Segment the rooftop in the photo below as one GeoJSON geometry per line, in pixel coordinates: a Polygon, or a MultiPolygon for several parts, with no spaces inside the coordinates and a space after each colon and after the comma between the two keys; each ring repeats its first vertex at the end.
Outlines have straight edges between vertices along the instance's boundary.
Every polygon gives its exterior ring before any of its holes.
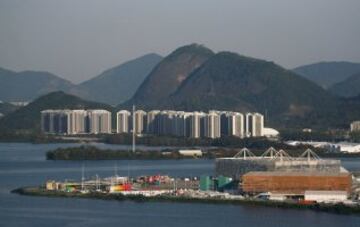
{"type": "Polygon", "coordinates": [[[316,171],[308,172],[295,172],[277,171],[253,171],[245,174],[243,175],[246,176],[336,176],[341,177],[350,176],[350,173],[342,172],[335,173],[329,172],[320,172],[316,171]]]}

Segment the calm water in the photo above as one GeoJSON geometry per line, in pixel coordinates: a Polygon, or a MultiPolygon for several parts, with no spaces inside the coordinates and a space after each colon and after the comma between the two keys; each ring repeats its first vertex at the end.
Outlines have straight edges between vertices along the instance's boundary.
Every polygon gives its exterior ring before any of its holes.
{"type": "MultiPolygon", "coordinates": [[[[80,179],[82,162],[72,161],[45,161],[45,151],[59,147],[73,146],[75,144],[54,144],[44,145],[0,143],[0,226],[108,226],[112,225],[127,226],[247,226],[290,226],[295,227],[308,226],[360,226],[360,217],[338,215],[309,211],[304,211],[246,206],[169,203],[142,203],[80,199],[49,198],[22,196],[8,193],[12,189],[26,185],[36,185],[42,183],[48,179],[80,179]]],[[[116,165],[119,175],[166,174],[181,176],[212,174],[213,170],[213,160],[175,160],[169,161],[89,161],[85,162],[87,177],[97,174],[102,177],[112,175],[116,165]]],[[[343,165],[350,170],[360,170],[360,159],[343,159],[343,165]]],[[[97,146],[112,148],[120,147],[98,144],[97,146]]]]}

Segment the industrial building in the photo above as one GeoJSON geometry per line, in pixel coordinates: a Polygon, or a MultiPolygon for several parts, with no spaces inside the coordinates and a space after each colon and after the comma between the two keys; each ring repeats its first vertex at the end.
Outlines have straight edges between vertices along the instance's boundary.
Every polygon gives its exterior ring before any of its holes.
{"type": "Polygon", "coordinates": [[[352,182],[351,174],[347,172],[330,173],[324,172],[295,172],[273,171],[255,171],[247,173],[242,176],[242,190],[246,193],[254,193],[271,192],[298,195],[304,195],[306,191],[312,190],[321,191],[344,191],[350,194],[352,182]]]}
{"type": "Polygon", "coordinates": [[[41,129],[43,133],[58,134],[72,135],[81,134],[98,134],[111,133],[111,112],[104,110],[45,110],[41,112],[41,129]]]}
{"type": "Polygon", "coordinates": [[[315,153],[308,149],[299,157],[292,157],[283,150],[276,151],[275,149],[271,148],[266,151],[262,156],[256,156],[247,149],[245,147],[233,157],[227,158],[217,158],[215,162],[215,172],[217,176],[221,175],[237,179],[241,177],[242,175],[252,171],[273,171],[296,172],[307,172],[316,171],[321,172],[336,173],[341,170],[341,160],[325,159],[320,159],[315,153]]]}

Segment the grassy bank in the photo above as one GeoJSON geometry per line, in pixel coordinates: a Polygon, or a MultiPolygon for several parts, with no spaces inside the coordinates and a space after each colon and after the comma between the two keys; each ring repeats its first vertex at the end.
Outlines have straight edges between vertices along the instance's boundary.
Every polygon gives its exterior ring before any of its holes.
{"type": "Polygon", "coordinates": [[[165,196],[145,197],[141,195],[133,195],[111,194],[100,193],[94,192],[86,194],[75,192],[48,191],[41,187],[24,187],[13,190],[12,193],[16,193],[21,195],[38,196],[52,197],[75,198],[102,199],[100,200],[112,200],[125,201],[125,200],[137,202],[170,202],[193,203],[220,204],[242,205],[247,206],[258,206],[279,208],[288,209],[309,209],[314,211],[334,213],[339,214],[356,215],[360,215],[360,206],[347,206],[343,204],[322,204],[302,205],[295,203],[286,202],[264,201],[248,199],[240,200],[232,200],[216,198],[193,198],[169,195],[165,196]]]}
{"type": "MultiPolygon", "coordinates": [[[[137,150],[134,152],[126,150],[101,149],[94,146],[78,146],[80,147],[59,148],[47,152],[46,155],[47,160],[161,160],[199,158],[201,157],[184,156],[179,153],[178,148],[157,150],[137,150]]],[[[211,159],[223,157],[233,157],[240,150],[233,148],[224,148],[221,147],[217,148],[202,149],[203,154],[201,158],[207,159],[211,159]]],[[[360,154],[327,153],[315,148],[315,152],[321,157],[337,158],[344,157],[360,157],[360,154]]],[[[292,147],[286,150],[291,156],[296,157],[306,150],[306,147],[292,147]]],[[[267,148],[265,149],[250,149],[254,154],[258,156],[262,154],[267,148]]]]}

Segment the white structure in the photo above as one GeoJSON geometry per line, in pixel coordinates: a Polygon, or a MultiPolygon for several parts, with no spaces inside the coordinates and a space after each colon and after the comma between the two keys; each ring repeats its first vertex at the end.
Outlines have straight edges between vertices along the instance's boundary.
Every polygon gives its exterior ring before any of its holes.
{"type": "Polygon", "coordinates": [[[111,123],[111,114],[109,111],[103,110],[88,110],[87,113],[90,123],[88,131],[92,134],[107,134],[111,133],[111,128],[112,130],[111,123]]]}
{"type": "Polygon", "coordinates": [[[317,203],[338,203],[346,201],[348,197],[348,193],[345,191],[305,191],[304,198],[306,200],[319,202],[317,203]]]}
{"type": "Polygon", "coordinates": [[[292,146],[305,145],[310,145],[317,148],[323,148],[330,152],[334,152],[353,153],[359,153],[360,151],[360,143],[349,143],[345,142],[335,143],[326,142],[306,141],[286,141],[285,143],[292,146]]]}
{"type": "Polygon", "coordinates": [[[278,133],[280,132],[272,128],[263,128],[263,136],[270,138],[278,137],[280,133],[278,133]]]}
{"type": "Polygon", "coordinates": [[[11,104],[15,106],[23,107],[28,105],[30,102],[8,102],[11,104]]]}
{"type": "Polygon", "coordinates": [[[263,132],[264,124],[264,116],[258,113],[247,113],[245,116],[245,133],[246,137],[259,137],[264,136],[263,132]]]}
{"type": "Polygon", "coordinates": [[[147,121],[146,132],[150,134],[157,134],[157,133],[159,130],[159,118],[160,110],[152,110],[147,113],[147,121]]]}
{"type": "Polygon", "coordinates": [[[247,113],[245,118],[243,113],[227,111],[218,111],[214,110],[207,113],[201,112],[191,112],[168,110],[154,110],[147,112],[140,110],[135,111],[135,120],[133,124],[133,121],[132,113],[126,110],[122,110],[117,113],[117,133],[129,133],[133,127],[132,125],[135,124],[135,133],[138,135],[145,134],[178,136],[181,137],[200,138],[204,137],[211,138],[218,138],[223,135],[228,136],[233,136],[241,138],[248,137],[257,137],[264,136],[265,131],[267,136],[274,136],[278,134],[277,130],[271,129],[264,130],[264,116],[258,113],[247,113]],[[126,118],[131,118],[131,120],[127,122],[126,118]]]}
{"type": "Polygon", "coordinates": [[[72,131],[72,122],[73,122],[72,118],[72,114],[70,110],[43,110],[45,111],[41,111],[41,128],[42,132],[48,133],[59,134],[73,134],[72,131]]]}
{"type": "Polygon", "coordinates": [[[145,131],[145,126],[144,128],[146,121],[146,112],[142,110],[139,110],[135,111],[135,128],[133,125],[132,127],[136,134],[139,135],[143,134],[145,131]]]}
{"type": "Polygon", "coordinates": [[[129,133],[130,131],[129,122],[130,124],[131,113],[129,111],[125,110],[120,110],[122,111],[117,112],[117,119],[116,126],[117,124],[116,132],[119,133],[129,133]]]}
{"type": "Polygon", "coordinates": [[[220,118],[219,114],[215,111],[210,111],[209,114],[205,115],[204,118],[204,136],[210,138],[220,138],[220,118]]]}
{"type": "Polygon", "coordinates": [[[227,125],[228,135],[237,137],[244,138],[245,134],[244,127],[244,118],[243,114],[235,112],[231,112],[226,115],[227,119],[227,125]]]}
{"type": "Polygon", "coordinates": [[[201,157],[202,155],[202,151],[200,150],[179,150],[179,154],[184,155],[182,156],[192,157],[196,156],[197,157],[201,157]]]}
{"type": "Polygon", "coordinates": [[[90,123],[88,118],[87,115],[87,111],[85,110],[72,110],[70,111],[71,115],[71,119],[69,125],[70,125],[70,129],[69,134],[82,134],[87,133],[90,131],[89,126],[90,128],[90,123]]]}
{"type": "Polygon", "coordinates": [[[340,151],[340,152],[349,153],[359,153],[360,151],[360,144],[358,143],[339,143],[334,145],[337,146],[340,151]]]}
{"type": "Polygon", "coordinates": [[[96,134],[101,133],[111,133],[111,112],[104,110],[45,110],[41,112],[41,128],[43,133],[62,134],[72,135],[81,134],[85,134],[92,133],[96,134]]]}
{"type": "Polygon", "coordinates": [[[189,137],[194,138],[200,138],[201,136],[201,118],[204,117],[204,113],[202,112],[193,112],[189,117],[190,123],[189,130],[190,132],[189,137]]]}
{"type": "Polygon", "coordinates": [[[351,132],[360,131],[360,121],[356,121],[352,122],[350,126],[351,132]]]}

